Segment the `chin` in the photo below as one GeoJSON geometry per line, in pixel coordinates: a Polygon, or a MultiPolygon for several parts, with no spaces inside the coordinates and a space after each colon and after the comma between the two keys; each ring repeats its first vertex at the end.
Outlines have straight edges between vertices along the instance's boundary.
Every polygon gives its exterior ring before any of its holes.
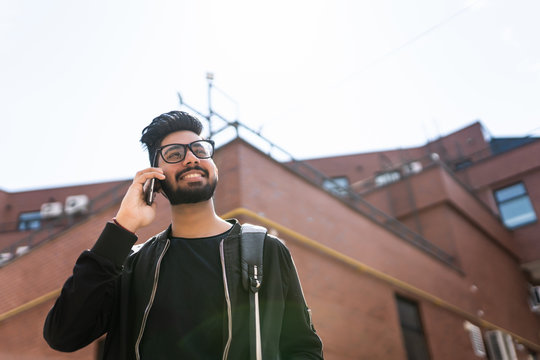
{"type": "Polygon", "coordinates": [[[215,189],[217,185],[217,181],[208,183],[204,186],[202,182],[196,182],[191,184],[187,187],[179,187],[175,189],[171,189],[168,183],[162,183],[162,189],[165,195],[169,201],[171,205],[192,204],[206,201],[210,200],[213,196],[215,189]]]}

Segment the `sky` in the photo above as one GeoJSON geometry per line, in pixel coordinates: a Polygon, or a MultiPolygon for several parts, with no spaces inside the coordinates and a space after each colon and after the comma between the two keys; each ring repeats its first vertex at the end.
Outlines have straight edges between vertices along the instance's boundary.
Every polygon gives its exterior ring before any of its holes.
{"type": "Polygon", "coordinates": [[[492,137],[540,135],[540,2],[536,0],[276,0],[272,1],[244,0],[102,0],[84,1],[62,0],[0,0],[0,161],[0,189],[9,192],[131,178],[138,170],[147,167],[148,158],[139,142],[141,131],[156,115],[173,110],[188,110],[179,104],[177,92],[188,106],[204,115],[208,113],[208,71],[214,74],[211,108],[228,120],[237,120],[260,133],[298,159],[303,159],[417,146],[479,121],[492,137]]]}

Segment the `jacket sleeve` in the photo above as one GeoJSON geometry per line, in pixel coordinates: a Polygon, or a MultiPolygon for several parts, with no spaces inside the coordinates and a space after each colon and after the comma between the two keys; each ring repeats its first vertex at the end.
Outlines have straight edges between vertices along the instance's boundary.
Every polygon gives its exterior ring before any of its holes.
{"type": "Polygon", "coordinates": [[[44,326],[44,337],[51,348],[61,351],[70,352],[79,349],[87,345],[107,332],[114,305],[117,283],[122,271],[122,265],[137,237],[133,234],[111,223],[108,223],[94,246],[91,250],[85,251],[80,255],[73,270],[73,274],[66,280],[59,297],[48,314],[44,326]]]}
{"type": "Polygon", "coordinates": [[[288,287],[285,305],[280,342],[280,348],[281,358],[285,360],[315,359],[319,360],[323,359],[322,343],[314,328],[311,316],[311,312],[306,303],[298,275],[292,258],[288,249],[285,249],[286,253],[285,259],[288,270],[288,287]]]}

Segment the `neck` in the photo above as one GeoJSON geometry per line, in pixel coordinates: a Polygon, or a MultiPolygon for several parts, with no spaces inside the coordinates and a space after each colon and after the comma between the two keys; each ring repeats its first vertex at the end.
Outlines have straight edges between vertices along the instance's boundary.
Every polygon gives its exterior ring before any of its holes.
{"type": "Polygon", "coordinates": [[[221,234],[231,228],[231,224],[220,218],[215,212],[213,201],[211,198],[210,200],[193,204],[184,204],[171,206],[172,230],[172,236],[188,238],[197,238],[213,236],[221,234]]]}

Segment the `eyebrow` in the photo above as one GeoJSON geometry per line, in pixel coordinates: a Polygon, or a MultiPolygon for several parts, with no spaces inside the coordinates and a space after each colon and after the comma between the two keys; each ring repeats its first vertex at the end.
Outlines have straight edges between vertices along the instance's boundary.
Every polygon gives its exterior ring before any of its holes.
{"type": "Polygon", "coordinates": [[[167,145],[166,144],[163,148],[162,146],[162,150],[164,149],[167,151],[165,152],[173,151],[179,148],[182,148],[184,150],[187,145],[181,144],[171,144],[167,145]]]}

